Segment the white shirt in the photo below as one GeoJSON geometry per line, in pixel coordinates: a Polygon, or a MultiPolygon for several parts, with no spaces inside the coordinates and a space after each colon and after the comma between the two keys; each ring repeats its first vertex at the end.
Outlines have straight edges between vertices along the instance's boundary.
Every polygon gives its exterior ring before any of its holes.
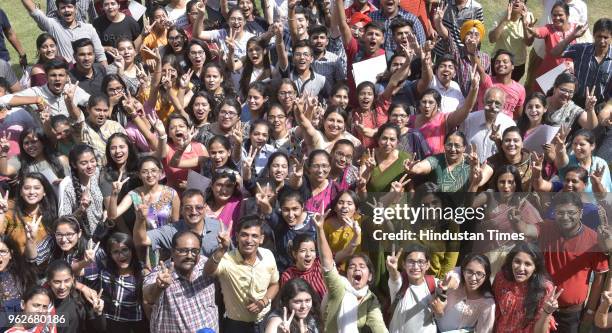
{"type": "MultiPolygon", "coordinates": [[[[30,96],[28,97],[40,96],[44,98],[49,107],[51,116],[62,114],[66,116],[70,116],[64,98],[64,94],[56,95],[50,91],[47,85],[42,86],[32,87],[21,91],[15,94],[15,96],[30,96]]],[[[86,106],[90,97],[90,95],[78,86],[75,91],[74,102],[77,106],[86,106]]],[[[3,99],[10,96],[8,100],[14,95],[4,95],[3,99]]]]}
{"type": "MultiPolygon", "coordinates": [[[[486,125],[485,114],[483,109],[469,114],[467,118],[461,126],[469,144],[467,145],[475,144],[477,148],[479,159],[481,163],[497,152],[497,148],[494,142],[489,139],[491,131],[486,125]]],[[[516,125],[512,118],[500,112],[495,119],[495,125],[500,125],[500,135],[509,127],[516,125]]]]}
{"type": "MultiPolygon", "coordinates": [[[[429,304],[432,300],[432,296],[429,291],[427,284],[424,280],[421,285],[410,285],[405,294],[398,303],[390,323],[389,328],[389,333],[402,333],[406,332],[415,333],[436,333],[437,330],[432,311],[430,309],[429,304]]],[[[395,299],[396,295],[399,291],[402,283],[401,279],[394,281],[390,278],[388,282],[391,300],[395,299]]],[[[435,279],[437,285],[438,280],[435,279]]]]}
{"type": "Polygon", "coordinates": [[[463,105],[465,99],[461,91],[459,84],[455,81],[451,81],[448,88],[446,88],[441,84],[436,75],[434,75],[429,87],[434,89],[439,92],[442,98],[441,103],[440,110],[444,113],[450,113],[456,111],[459,107],[463,105]]]}

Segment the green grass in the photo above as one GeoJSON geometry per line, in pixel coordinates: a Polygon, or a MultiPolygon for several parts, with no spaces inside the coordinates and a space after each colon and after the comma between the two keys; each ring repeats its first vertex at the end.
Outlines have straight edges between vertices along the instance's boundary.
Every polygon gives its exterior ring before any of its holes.
{"type": "MultiPolygon", "coordinates": [[[[27,52],[29,61],[35,61],[36,57],[35,42],[36,38],[41,32],[27,13],[20,0],[0,0],[0,6],[6,13],[19,38],[27,52]]],[[[597,19],[607,16],[612,18],[612,11],[607,7],[611,2],[608,0],[586,0],[589,11],[589,24],[592,26],[597,19]]],[[[498,0],[479,0],[483,7],[487,31],[492,28],[493,19],[503,10],[506,8],[506,2],[498,0]]],[[[534,14],[537,19],[541,16],[542,8],[539,0],[531,0],[528,3],[530,9],[534,14]]],[[[14,49],[10,45],[8,46],[13,64],[17,62],[18,58],[14,49]]],[[[483,49],[488,52],[492,51],[493,45],[485,41],[483,44],[483,49]]],[[[42,0],[38,0],[44,9],[46,1],[42,0]]],[[[17,72],[20,72],[19,65],[13,65],[17,72]]]]}

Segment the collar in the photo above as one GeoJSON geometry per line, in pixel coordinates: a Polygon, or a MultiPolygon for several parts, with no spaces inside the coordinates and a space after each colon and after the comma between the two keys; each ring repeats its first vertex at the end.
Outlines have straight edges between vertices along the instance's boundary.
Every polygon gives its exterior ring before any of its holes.
{"type": "Polygon", "coordinates": [[[58,18],[58,20],[62,26],[72,30],[73,29],[75,29],[81,27],[81,22],[75,18],[76,25],[72,28],[67,25],[67,22],[61,18],[58,18]]]}
{"type": "MultiPolygon", "coordinates": [[[[315,73],[311,66],[309,69],[310,73],[310,74],[309,78],[303,81],[305,83],[309,81],[314,80],[315,76],[315,73]]],[[[295,68],[293,69],[292,75],[296,78],[301,80],[301,75],[297,72],[295,68]]]]}
{"type": "MultiPolygon", "coordinates": [[[[238,263],[241,264],[247,265],[238,248],[237,246],[233,251],[238,263]]],[[[261,252],[261,248],[259,246],[257,249],[256,260],[253,266],[257,265],[263,258],[263,256],[261,252]]]]}
{"type": "Polygon", "coordinates": [[[43,86],[42,87],[43,92],[48,96],[55,98],[59,98],[63,95],[58,95],[52,92],[49,88],[48,83],[43,86]]]}

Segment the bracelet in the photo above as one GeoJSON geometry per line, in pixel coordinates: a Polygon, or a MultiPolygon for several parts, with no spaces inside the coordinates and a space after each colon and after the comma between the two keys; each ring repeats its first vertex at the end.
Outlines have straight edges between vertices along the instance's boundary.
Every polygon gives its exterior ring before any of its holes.
{"type": "Polygon", "coordinates": [[[550,315],[554,313],[554,311],[550,312],[549,312],[545,310],[543,310],[546,314],[550,315]]]}
{"type": "Polygon", "coordinates": [[[161,140],[165,140],[163,141],[167,140],[168,136],[166,135],[162,136],[159,136],[160,141],[161,140]]]}

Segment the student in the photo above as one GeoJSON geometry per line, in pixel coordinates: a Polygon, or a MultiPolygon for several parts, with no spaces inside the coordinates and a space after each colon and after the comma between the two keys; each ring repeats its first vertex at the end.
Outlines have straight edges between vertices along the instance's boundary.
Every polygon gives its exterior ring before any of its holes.
{"type": "Polygon", "coordinates": [[[320,312],[320,300],[310,284],[301,278],[294,278],[286,283],[281,289],[279,293],[275,308],[269,315],[265,332],[268,333],[276,333],[279,331],[284,331],[288,332],[299,326],[300,332],[322,332],[322,320],[320,312]]]}

